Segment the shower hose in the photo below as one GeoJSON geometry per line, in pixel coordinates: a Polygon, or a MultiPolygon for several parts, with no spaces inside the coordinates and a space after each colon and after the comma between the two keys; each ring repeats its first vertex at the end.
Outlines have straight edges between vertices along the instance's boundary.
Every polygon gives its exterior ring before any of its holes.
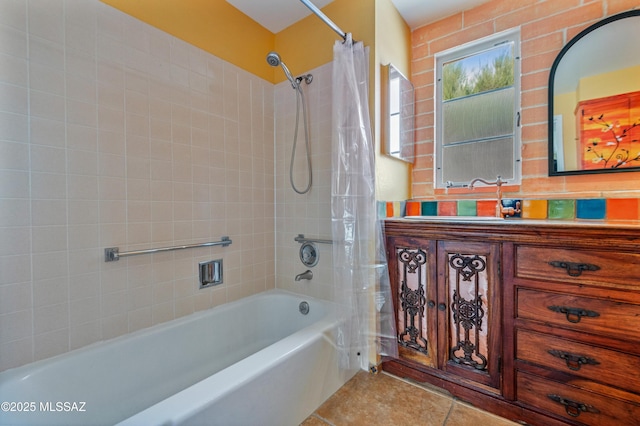
{"type": "Polygon", "coordinates": [[[302,194],[308,193],[311,188],[312,184],[312,169],[310,149],[310,141],[307,120],[306,103],[304,98],[304,94],[300,86],[300,82],[296,82],[295,88],[296,90],[296,118],[292,151],[289,174],[291,186],[296,193],[302,194]],[[300,103],[302,103],[303,119],[305,141],[308,176],[308,182],[306,188],[303,190],[299,190],[294,183],[293,172],[293,168],[297,144],[299,124],[299,119],[300,103]]]}

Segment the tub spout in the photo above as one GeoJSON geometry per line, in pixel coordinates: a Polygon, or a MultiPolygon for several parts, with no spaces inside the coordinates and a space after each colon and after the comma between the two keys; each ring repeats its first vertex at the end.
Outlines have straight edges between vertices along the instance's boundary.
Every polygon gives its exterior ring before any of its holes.
{"type": "Polygon", "coordinates": [[[295,280],[295,281],[299,281],[304,279],[307,280],[311,280],[313,277],[313,272],[310,270],[308,270],[303,273],[296,275],[295,280]]]}

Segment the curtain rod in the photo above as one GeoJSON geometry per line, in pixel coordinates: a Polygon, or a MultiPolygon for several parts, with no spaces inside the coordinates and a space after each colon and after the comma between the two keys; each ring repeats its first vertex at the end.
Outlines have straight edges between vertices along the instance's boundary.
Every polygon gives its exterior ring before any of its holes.
{"type": "Polygon", "coordinates": [[[309,0],[299,0],[306,6],[332,29],[346,41],[347,34],[343,31],[332,21],[317,7],[309,0]]]}

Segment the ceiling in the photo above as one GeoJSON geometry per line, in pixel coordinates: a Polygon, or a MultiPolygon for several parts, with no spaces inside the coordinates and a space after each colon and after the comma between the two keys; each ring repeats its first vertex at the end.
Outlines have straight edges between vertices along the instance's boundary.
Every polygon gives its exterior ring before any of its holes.
{"type": "MultiPolygon", "coordinates": [[[[298,21],[311,14],[310,10],[298,0],[225,0],[272,32],[277,33],[298,21]]],[[[415,28],[451,15],[457,12],[469,9],[477,5],[487,2],[489,0],[391,0],[411,29],[415,28]]],[[[322,8],[334,0],[312,0],[313,5],[322,8]]]]}

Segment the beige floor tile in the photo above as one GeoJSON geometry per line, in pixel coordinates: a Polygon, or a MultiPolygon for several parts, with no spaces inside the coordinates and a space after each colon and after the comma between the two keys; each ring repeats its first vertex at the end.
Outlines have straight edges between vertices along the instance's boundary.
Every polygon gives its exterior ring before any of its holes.
{"type": "Polygon", "coordinates": [[[455,401],[451,411],[444,426],[509,426],[518,425],[518,424],[497,416],[491,414],[461,402],[455,401]]]}
{"type": "Polygon", "coordinates": [[[301,426],[511,426],[517,424],[498,417],[456,400],[447,394],[416,385],[384,373],[372,374],[362,371],[357,374],[324,403],[314,414],[305,420],[301,426]]]}
{"type": "Polygon", "coordinates": [[[300,426],[333,426],[328,423],[317,417],[317,415],[313,414],[313,415],[308,417],[300,426]]]}
{"type": "Polygon", "coordinates": [[[335,426],[413,425],[438,426],[443,425],[452,404],[452,400],[441,395],[429,393],[430,397],[425,399],[426,391],[418,387],[384,374],[373,375],[365,372],[360,372],[339,390],[316,411],[316,415],[335,426]]]}

